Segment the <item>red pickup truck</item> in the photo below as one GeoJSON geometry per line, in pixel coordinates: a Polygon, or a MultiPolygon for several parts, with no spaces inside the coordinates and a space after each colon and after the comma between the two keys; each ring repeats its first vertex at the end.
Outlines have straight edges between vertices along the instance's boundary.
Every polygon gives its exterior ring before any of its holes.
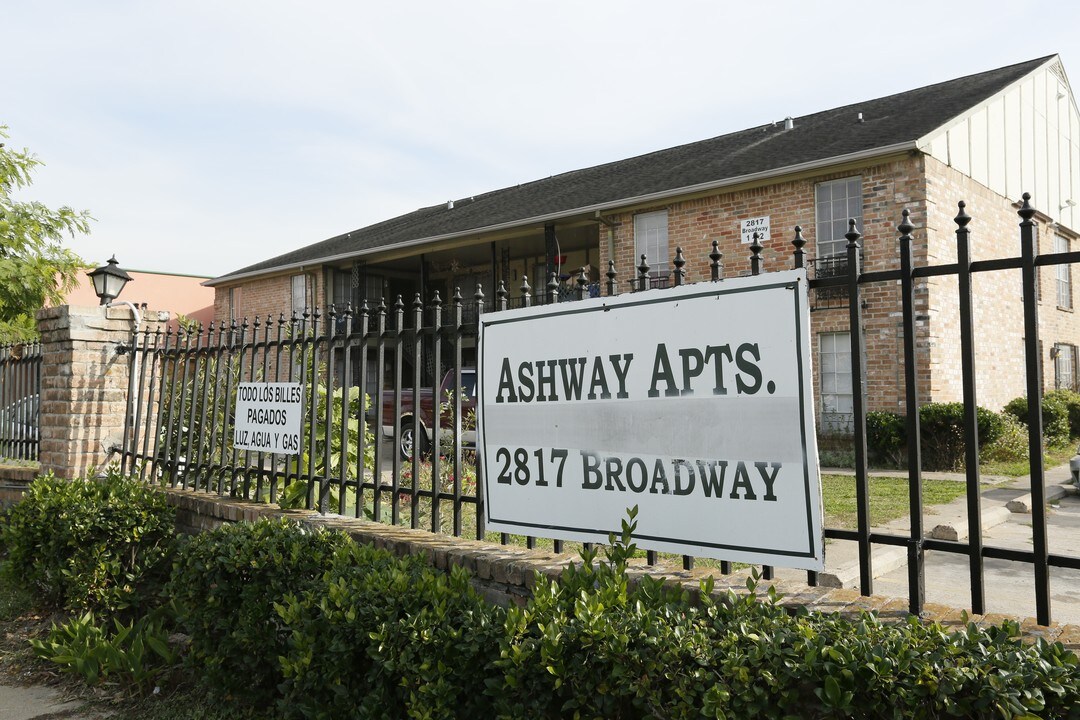
{"type": "MultiPolygon", "coordinates": [[[[391,390],[384,391],[382,397],[383,437],[395,438],[395,428],[398,429],[396,446],[403,459],[411,460],[418,443],[422,457],[427,455],[435,438],[433,430],[436,396],[441,404],[452,398],[454,387],[454,370],[446,373],[435,396],[431,388],[420,388],[419,393],[419,411],[414,410],[414,392],[412,388],[403,388],[400,393],[401,411],[396,423],[392,424],[395,419],[395,392],[391,390]],[[419,416],[421,434],[418,442],[414,435],[414,419],[419,416]]],[[[467,418],[476,407],[476,370],[472,368],[461,368],[461,413],[463,419],[467,418]]],[[[440,424],[443,432],[453,431],[452,405],[440,409],[440,424]]],[[[462,440],[464,447],[475,447],[475,424],[470,427],[463,425],[462,440]]]]}

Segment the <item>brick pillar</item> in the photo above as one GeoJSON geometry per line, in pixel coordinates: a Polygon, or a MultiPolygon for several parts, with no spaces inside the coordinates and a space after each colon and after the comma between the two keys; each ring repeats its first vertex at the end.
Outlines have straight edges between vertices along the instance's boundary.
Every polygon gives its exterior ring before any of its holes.
{"type": "MultiPolygon", "coordinates": [[[[61,306],[39,310],[36,317],[42,343],[39,459],[42,472],[52,472],[59,477],[70,478],[85,477],[91,470],[119,457],[109,457],[109,448],[120,445],[123,435],[129,367],[132,353],[118,354],[118,343],[130,344],[134,322],[132,310],[126,306],[110,307],[61,306]]],[[[167,314],[151,313],[155,321],[167,319],[167,314]]]]}

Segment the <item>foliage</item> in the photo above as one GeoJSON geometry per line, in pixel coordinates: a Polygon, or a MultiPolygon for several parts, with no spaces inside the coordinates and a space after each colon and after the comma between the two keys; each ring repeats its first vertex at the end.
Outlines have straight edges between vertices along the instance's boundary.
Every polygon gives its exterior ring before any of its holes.
{"type": "MultiPolygon", "coordinates": [[[[925,470],[953,470],[962,467],[964,462],[964,407],[962,403],[930,403],[919,408],[922,461],[925,470]]],[[[907,433],[905,416],[888,412],[867,412],[867,446],[872,458],[894,466],[904,465],[907,454],[907,433]]],[[[976,407],[980,445],[993,444],[1006,430],[1006,423],[1000,415],[982,407],[976,407]]]]}
{"type": "MultiPolygon", "coordinates": [[[[920,408],[920,424],[923,467],[928,470],[954,470],[963,466],[965,449],[964,436],[964,407],[962,403],[930,403],[920,408]]],[[[1003,429],[1003,424],[999,415],[979,406],[976,410],[980,442],[991,443],[1000,435],[1003,429]]]]}
{"type": "Polygon", "coordinates": [[[867,412],[866,419],[867,445],[872,459],[876,462],[895,467],[902,466],[906,453],[906,421],[904,416],[890,412],[867,412]]]}
{"type": "Polygon", "coordinates": [[[270,696],[282,680],[277,658],[286,653],[288,632],[273,610],[288,593],[301,593],[324,573],[336,551],[352,542],[345,534],[307,530],[287,520],[262,520],[252,523],[237,523],[190,538],[178,551],[173,573],[166,590],[177,616],[179,625],[191,637],[191,660],[199,666],[208,683],[224,692],[256,700],[270,696]]]}
{"type": "Polygon", "coordinates": [[[88,611],[80,617],[74,617],[59,625],[54,624],[45,640],[31,639],[31,644],[38,656],[58,665],[65,671],[80,674],[89,685],[108,680],[122,684],[127,688],[143,692],[153,685],[162,674],[178,662],[178,657],[168,644],[169,633],[163,618],[158,614],[145,615],[126,624],[113,620],[114,629],[110,632],[96,619],[93,611],[88,611]]]}
{"type": "Polygon", "coordinates": [[[1002,420],[1002,431],[999,437],[992,442],[981,445],[980,461],[993,463],[1025,462],[1029,459],[1028,431],[1027,426],[1012,414],[1007,412],[1001,412],[1000,416],[1002,420]]]}
{"type": "MultiPolygon", "coordinates": [[[[1068,402],[1059,391],[1046,393],[1043,397],[1041,403],[1041,413],[1043,428],[1043,438],[1047,445],[1054,446],[1067,444],[1070,436],[1070,412],[1068,402]]],[[[1029,407],[1026,395],[1012,399],[1005,407],[1003,411],[1012,415],[1025,424],[1029,424],[1029,407]]]]}
{"type": "MultiPolygon", "coordinates": [[[[13,193],[30,185],[32,172],[43,163],[27,149],[18,150],[8,149],[0,141],[0,343],[26,341],[37,337],[33,312],[47,304],[59,304],[67,293],[77,285],[79,271],[88,265],[72,251],[61,246],[64,237],[88,233],[91,218],[87,211],[77,212],[66,206],[53,210],[39,202],[16,200],[13,193]]],[[[6,126],[0,125],[0,140],[9,137],[6,126]]]]}
{"type": "Polygon", "coordinates": [[[358,387],[336,388],[331,395],[330,406],[331,417],[329,427],[326,422],[327,388],[320,382],[316,387],[316,403],[314,428],[310,413],[305,412],[302,430],[303,452],[290,461],[290,472],[301,477],[284,488],[278,504],[285,509],[305,507],[308,490],[308,475],[312,454],[314,458],[315,478],[328,477],[331,482],[328,500],[330,507],[337,507],[340,499],[335,481],[341,475],[341,421],[344,398],[347,397],[346,477],[355,478],[356,473],[374,469],[375,437],[370,423],[365,424],[363,464],[358,466],[360,418],[370,409],[371,398],[358,387]],[[308,443],[314,432],[314,445],[308,443]],[[328,429],[330,436],[329,447],[326,441],[328,429]],[[329,466],[326,458],[329,448],[329,466]]]}
{"type": "Polygon", "coordinates": [[[1062,404],[1066,407],[1068,419],[1069,437],[1080,437],[1080,393],[1067,389],[1057,389],[1045,393],[1044,400],[1048,399],[1057,404],[1062,404]]]}
{"type": "Polygon", "coordinates": [[[42,601],[75,610],[91,609],[113,614],[151,605],[167,575],[173,542],[175,514],[163,495],[112,470],[103,479],[68,481],[49,476],[37,479],[28,488],[21,502],[12,509],[0,531],[0,542],[7,552],[6,574],[35,593],[42,601]]]}
{"type": "Polygon", "coordinates": [[[448,576],[431,568],[421,556],[398,558],[370,546],[354,546],[340,550],[332,570],[304,592],[288,596],[277,608],[279,616],[292,630],[288,652],[281,660],[286,679],[279,708],[285,717],[490,718],[490,700],[484,693],[484,679],[497,654],[503,629],[501,609],[486,605],[470,586],[467,572],[457,567],[448,576]]]}

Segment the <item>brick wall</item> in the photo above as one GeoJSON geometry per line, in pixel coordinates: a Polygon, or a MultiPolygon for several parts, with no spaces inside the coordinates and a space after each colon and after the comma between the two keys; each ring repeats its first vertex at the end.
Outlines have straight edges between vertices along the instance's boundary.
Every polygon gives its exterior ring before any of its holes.
{"type": "MultiPolygon", "coordinates": [[[[234,316],[238,321],[244,318],[251,320],[256,316],[265,319],[268,315],[277,320],[283,312],[288,319],[292,309],[291,278],[298,272],[263,278],[257,278],[227,287],[219,286],[215,288],[214,317],[215,322],[228,321],[230,289],[236,289],[233,294],[237,301],[234,316]]],[[[324,304],[324,284],[322,270],[305,271],[308,277],[309,295],[313,289],[315,301],[321,308],[324,304]]]]}
{"type": "MultiPolygon", "coordinates": [[[[973,279],[977,401],[981,405],[997,411],[1011,399],[1025,394],[1025,375],[1022,282],[1019,269],[976,274],[973,279]]],[[[927,158],[927,174],[929,221],[927,230],[933,263],[956,262],[955,221],[958,200],[965,200],[970,217],[972,257],[975,261],[1020,255],[1019,219],[1016,204],[933,158],[927,158]]],[[[962,400],[957,277],[942,277],[928,280],[931,336],[932,399],[947,401],[962,400]]],[[[1040,280],[1039,318],[1044,388],[1053,389],[1054,369],[1050,353],[1055,342],[1080,344],[1080,323],[1075,312],[1057,309],[1054,266],[1037,269],[1040,280]]],[[[1044,224],[1039,229],[1039,254],[1053,252],[1053,229],[1044,224]]]]}
{"type": "MultiPolygon", "coordinates": [[[[756,188],[721,193],[703,198],[665,204],[614,215],[614,259],[623,284],[634,273],[634,214],[667,209],[670,253],[680,246],[685,257],[688,283],[710,278],[709,257],[712,240],[718,240],[727,278],[750,273],[750,246],[741,244],[740,221],[766,215],[770,216],[770,239],[762,253],[765,272],[792,268],[794,227],[801,225],[808,259],[816,257],[815,188],[819,182],[855,176],[862,178],[863,206],[863,265],[868,272],[898,267],[898,226],[903,208],[910,209],[915,238],[916,263],[925,262],[925,187],[922,156],[903,158],[861,168],[792,180],[756,188]]],[[[902,411],[904,406],[900,303],[899,290],[894,283],[864,287],[864,328],[866,332],[868,409],[902,411]]],[[[814,312],[811,318],[815,360],[819,357],[820,334],[849,330],[847,306],[814,312]]],[[[920,367],[920,383],[924,395],[928,391],[929,374],[920,367]]],[[[605,264],[608,258],[605,237],[600,248],[605,264]]],[[[820,375],[815,375],[815,395],[820,398],[820,375]]]]}

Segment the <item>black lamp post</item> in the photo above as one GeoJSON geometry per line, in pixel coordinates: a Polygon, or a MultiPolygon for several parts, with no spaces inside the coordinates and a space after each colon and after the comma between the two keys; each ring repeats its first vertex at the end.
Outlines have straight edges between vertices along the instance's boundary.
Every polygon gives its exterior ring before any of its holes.
{"type": "Polygon", "coordinates": [[[129,274],[118,266],[114,255],[107,264],[87,273],[93,282],[96,294],[100,300],[100,305],[107,305],[119,295],[126,283],[132,280],[129,274]]]}

